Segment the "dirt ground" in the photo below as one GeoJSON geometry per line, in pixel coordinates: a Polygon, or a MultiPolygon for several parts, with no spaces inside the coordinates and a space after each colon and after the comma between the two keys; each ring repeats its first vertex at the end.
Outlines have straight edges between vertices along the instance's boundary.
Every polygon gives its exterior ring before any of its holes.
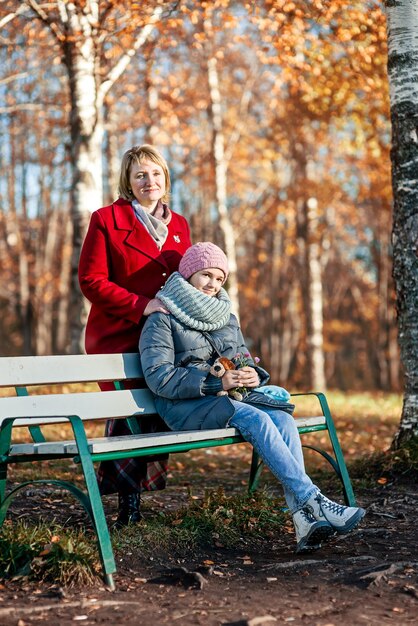
{"type": "MultiPolygon", "coordinates": [[[[367,509],[367,514],[360,528],[345,536],[336,537],[316,552],[303,555],[294,555],[294,535],[284,531],[256,550],[245,545],[235,550],[220,548],[195,554],[192,560],[177,559],[165,553],[145,561],[139,554],[128,553],[118,557],[117,590],[111,593],[103,587],[64,590],[56,586],[39,585],[9,581],[0,586],[0,625],[5,626],[22,626],[44,622],[67,625],[80,621],[84,624],[137,624],[143,626],[159,625],[252,626],[282,624],[321,626],[353,625],[418,624],[418,537],[416,520],[418,499],[417,477],[403,477],[390,478],[387,483],[355,489],[359,503],[367,509]]],[[[176,505],[176,487],[157,495],[149,496],[156,507],[176,505]]],[[[26,498],[24,508],[28,511],[37,504],[35,495],[26,498]]]]}

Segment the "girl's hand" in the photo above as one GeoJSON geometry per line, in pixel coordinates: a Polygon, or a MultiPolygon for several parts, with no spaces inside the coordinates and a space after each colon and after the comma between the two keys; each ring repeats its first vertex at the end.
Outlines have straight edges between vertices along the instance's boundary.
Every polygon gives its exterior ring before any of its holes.
{"type": "Polygon", "coordinates": [[[241,386],[240,383],[240,379],[238,370],[227,370],[222,377],[222,385],[224,390],[227,391],[234,388],[241,386]]]}
{"type": "Polygon", "coordinates": [[[260,380],[256,370],[250,366],[244,366],[238,370],[239,376],[239,386],[247,387],[252,388],[259,386],[260,380]]]}
{"type": "Polygon", "coordinates": [[[232,389],[238,387],[255,387],[259,386],[260,382],[259,377],[255,369],[246,365],[245,367],[241,368],[238,370],[230,370],[226,371],[222,378],[223,389],[227,391],[227,390],[232,389]]]}
{"type": "Polygon", "coordinates": [[[156,312],[160,312],[168,314],[169,312],[158,298],[154,298],[149,301],[144,310],[143,316],[147,316],[152,313],[156,312]]]}

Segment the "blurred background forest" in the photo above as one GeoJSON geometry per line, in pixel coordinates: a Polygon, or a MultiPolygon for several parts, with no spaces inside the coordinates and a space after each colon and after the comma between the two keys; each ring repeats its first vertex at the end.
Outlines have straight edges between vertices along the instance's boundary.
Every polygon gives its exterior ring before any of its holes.
{"type": "Polygon", "coordinates": [[[392,190],[390,176],[390,129],[385,16],[382,2],[363,0],[323,2],[319,0],[201,1],[64,1],[6,0],[0,4],[0,265],[0,338],[2,355],[54,354],[74,350],[72,334],[81,332],[73,302],[82,300],[73,280],[79,246],[91,212],[115,198],[121,154],[134,144],[153,143],[162,151],[170,165],[173,183],[172,208],[184,214],[191,224],[193,240],[214,240],[237,263],[229,285],[249,345],[278,383],[300,387],[399,390],[401,380],[391,267],[392,190]]]}

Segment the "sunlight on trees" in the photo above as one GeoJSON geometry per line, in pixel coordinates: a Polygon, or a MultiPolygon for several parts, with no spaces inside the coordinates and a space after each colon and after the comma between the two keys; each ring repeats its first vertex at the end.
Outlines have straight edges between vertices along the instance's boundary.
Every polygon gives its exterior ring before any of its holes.
{"type": "Polygon", "coordinates": [[[266,0],[261,2],[212,1],[82,2],[65,3],[6,0],[1,5],[0,131],[2,135],[0,185],[2,203],[0,255],[4,279],[0,291],[3,322],[0,329],[4,354],[63,352],[76,342],[82,320],[73,276],[80,241],[90,212],[115,197],[116,168],[123,151],[132,144],[150,140],[162,149],[173,169],[173,207],[191,221],[193,240],[210,239],[236,254],[240,320],[253,350],[272,373],[273,380],[288,386],[399,389],[400,379],[391,262],[390,120],[386,67],[386,24],[381,2],[335,2],[266,0]],[[70,294],[77,297],[70,307],[70,294]]]}

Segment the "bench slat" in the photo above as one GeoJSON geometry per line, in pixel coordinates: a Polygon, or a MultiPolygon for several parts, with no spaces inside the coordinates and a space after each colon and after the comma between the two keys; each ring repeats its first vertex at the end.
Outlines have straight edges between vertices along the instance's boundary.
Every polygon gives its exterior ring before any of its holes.
{"type": "Polygon", "coordinates": [[[123,380],[129,378],[143,378],[143,375],[138,354],[123,354],[75,355],[40,356],[32,357],[0,357],[0,387],[8,387],[32,385],[117,380],[123,380]]]}
{"type": "MultiPolygon", "coordinates": [[[[91,439],[88,440],[90,453],[96,453],[107,452],[117,450],[128,450],[181,443],[210,440],[239,435],[235,428],[225,428],[221,429],[190,431],[185,431],[172,433],[168,432],[139,435],[132,435],[116,437],[106,437],[91,439]]],[[[16,444],[11,447],[11,454],[15,455],[22,454],[77,454],[78,450],[74,441],[63,441],[61,442],[50,442],[27,444],[16,444]]]]}
{"type": "Polygon", "coordinates": [[[77,415],[83,419],[88,420],[116,418],[134,415],[156,414],[152,393],[146,389],[135,389],[118,391],[44,395],[0,398],[0,425],[6,417],[16,417],[23,418],[16,421],[16,425],[25,426],[39,424],[46,424],[67,422],[60,416],[67,415],[77,415]]]}
{"type": "MultiPolygon", "coordinates": [[[[128,450],[174,444],[211,440],[234,436],[239,436],[239,431],[233,428],[189,431],[157,433],[140,435],[132,435],[120,437],[103,437],[88,440],[90,453],[99,453],[128,450]]],[[[74,440],[67,441],[17,444],[11,446],[10,455],[31,454],[67,454],[76,455],[78,451],[74,440]]],[[[302,418],[296,420],[298,427],[314,426],[324,424],[326,419],[322,416],[302,418]]]]}

